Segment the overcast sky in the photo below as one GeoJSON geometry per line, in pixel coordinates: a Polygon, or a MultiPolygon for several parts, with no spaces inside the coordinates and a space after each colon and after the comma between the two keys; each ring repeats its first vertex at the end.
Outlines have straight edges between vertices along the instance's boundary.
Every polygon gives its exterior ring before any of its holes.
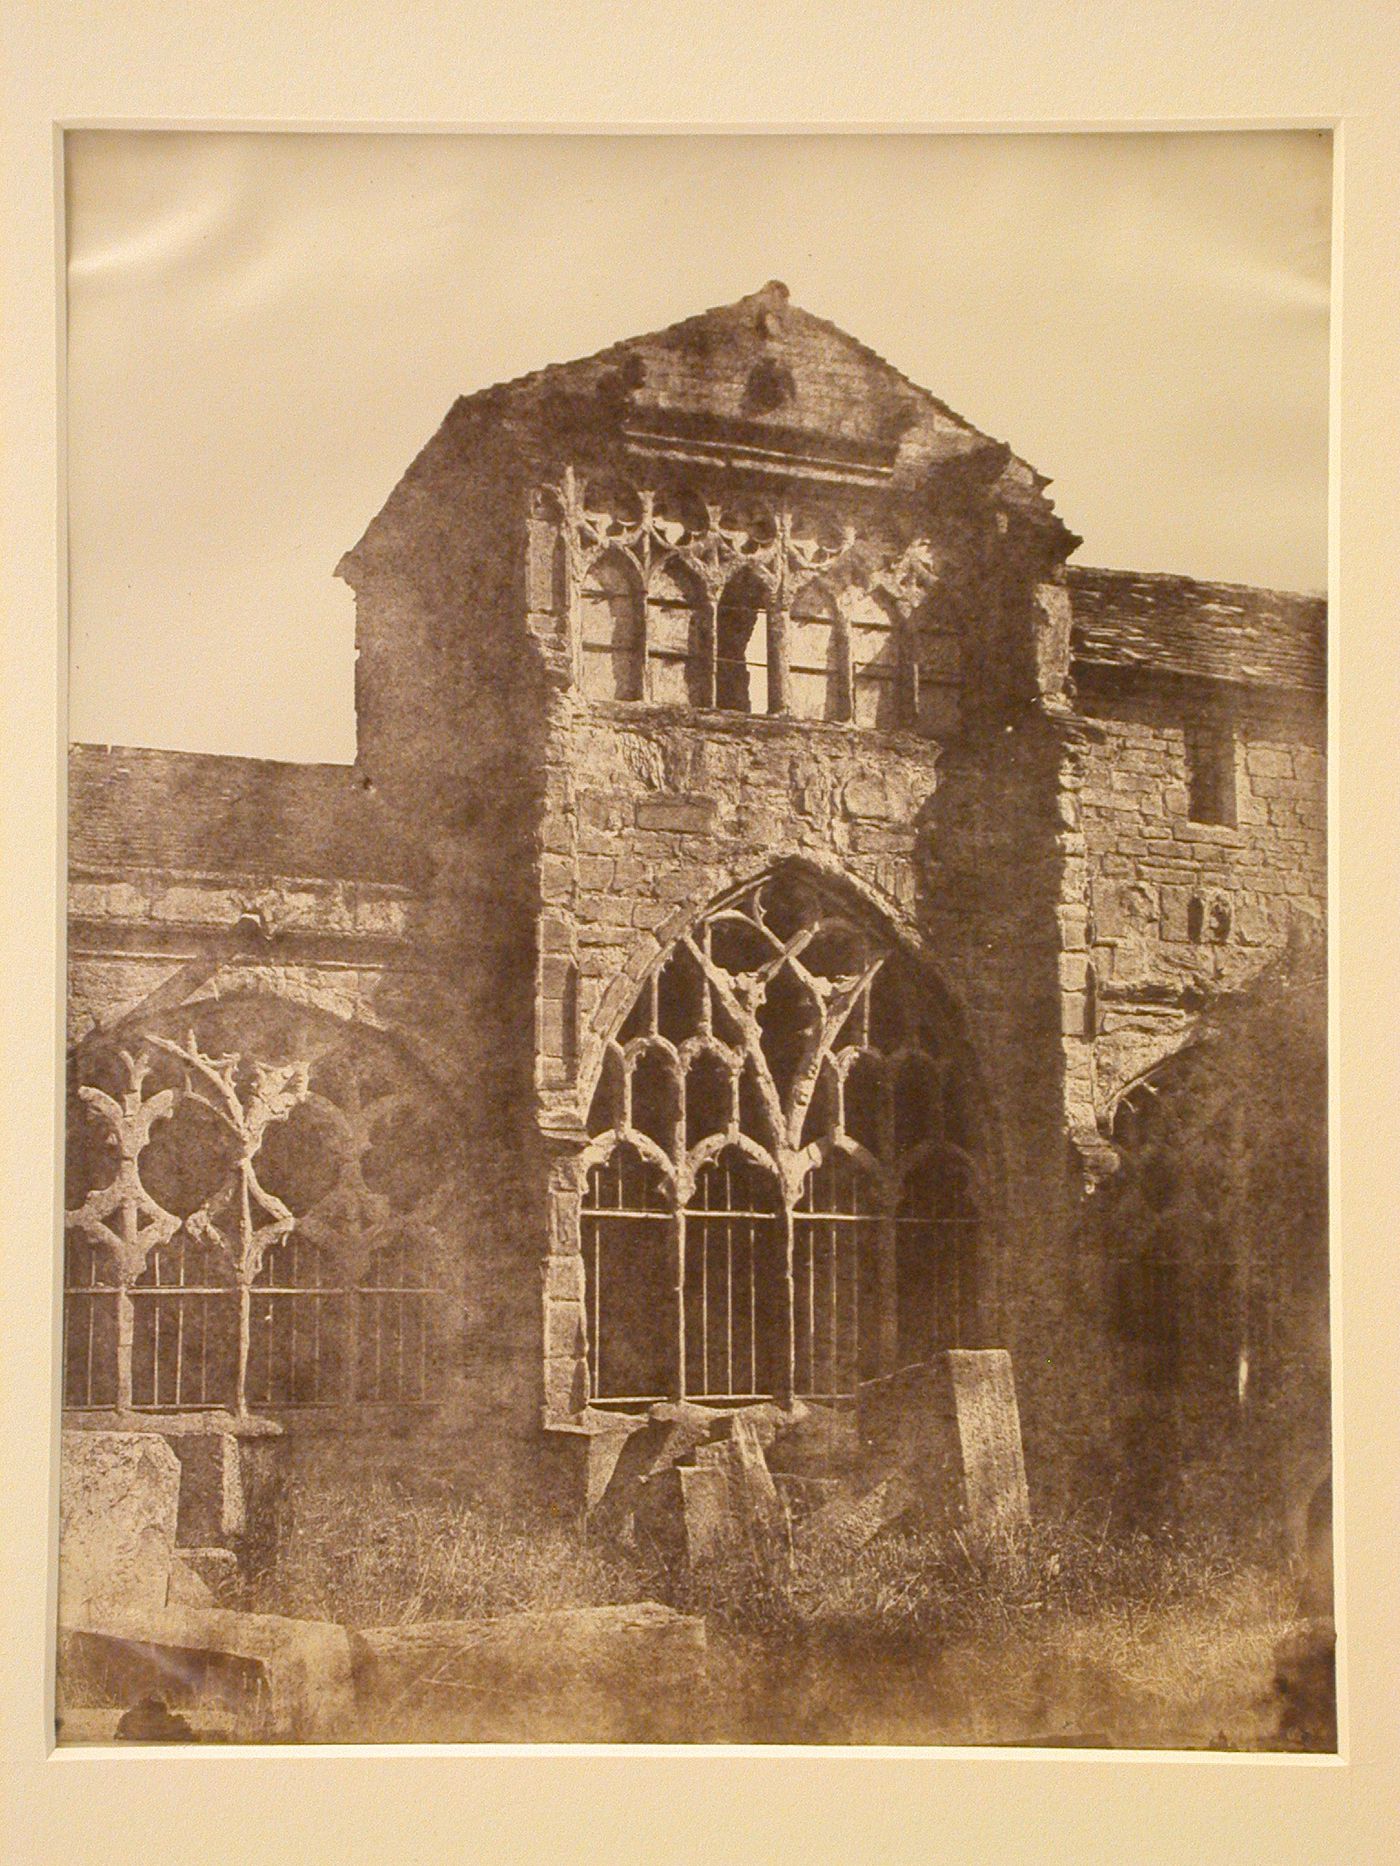
{"type": "Polygon", "coordinates": [[[1320,133],[1093,136],[630,137],[266,135],[83,132],[68,138],[71,728],[75,739],[334,762],[353,758],[353,600],[331,573],[458,394],[602,347],[784,279],[798,304],[848,330],[1044,472],[1085,562],[1311,590],[1325,587],[1330,145],[1320,133]]]}

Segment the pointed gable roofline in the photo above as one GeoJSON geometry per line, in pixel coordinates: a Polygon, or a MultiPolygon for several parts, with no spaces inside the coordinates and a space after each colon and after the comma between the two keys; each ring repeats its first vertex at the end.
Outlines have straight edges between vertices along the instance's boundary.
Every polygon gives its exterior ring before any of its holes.
{"type": "Polygon", "coordinates": [[[660,453],[695,462],[881,486],[910,495],[937,485],[977,487],[1041,535],[1048,557],[1063,558],[1081,542],[1062,524],[1044,490],[1050,482],[857,339],[791,302],[786,286],[773,280],[752,294],[571,362],[556,363],[460,398],[337,571],[344,576],[398,499],[442,451],[489,429],[528,459],[565,435],[614,438],[638,456],[660,453]]]}

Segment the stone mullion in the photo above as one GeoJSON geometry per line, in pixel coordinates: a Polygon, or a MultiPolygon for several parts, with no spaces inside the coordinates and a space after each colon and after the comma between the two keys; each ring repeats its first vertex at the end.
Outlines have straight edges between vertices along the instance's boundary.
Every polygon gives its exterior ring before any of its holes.
{"type": "Polygon", "coordinates": [[[876,1235],[877,1263],[877,1371],[882,1377],[896,1370],[898,1350],[897,1220],[896,1209],[897,1190],[891,1181],[888,1186],[885,1210],[878,1219],[876,1235]]]}
{"type": "Polygon", "coordinates": [[[792,1197],[788,1186],[783,1183],[782,1240],[784,1275],[784,1322],[783,1361],[780,1369],[777,1398],[781,1406],[792,1407],[796,1389],[796,1339],[795,1228],[792,1197]]]}
{"type": "Polygon", "coordinates": [[[134,1338],[134,1308],[128,1282],[123,1278],[117,1289],[117,1326],[116,1407],[119,1412],[131,1411],[133,1404],[133,1389],[132,1366],[134,1338]]]}
{"type": "Polygon", "coordinates": [[[686,1398],[686,1331],[685,1296],[686,1218],[684,1204],[678,1190],[677,1203],[670,1228],[671,1236],[673,1287],[673,1315],[676,1358],[671,1383],[671,1397],[678,1402],[686,1398]]]}
{"type": "MultiPolygon", "coordinates": [[[[688,1165],[686,1159],[687,1088],[685,1070],[677,1069],[675,1103],[676,1117],[672,1135],[673,1186],[674,1210],[670,1227],[670,1244],[672,1255],[673,1316],[676,1357],[670,1396],[680,1403],[686,1397],[686,1326],[685,1303],[686,1230],[685,1208],[690,1194],[688,1165]]],[[[652,1030],[656,1031],[658,1020],[659,973],[653,973],[650,981],[652,1030]]]]}
{"type": "Polygon", "coordinates": [[[898,1330],[897,1240],[896,1210],[899,1193],[894,1164],[896,1157],[895,1104],[895,1072],[885,1060],[881,1075],[879,1148],[884,1210],[877,1234],[877,1263],[879,1371],[883,1374],[894,1372],[897,1356],[898,1330]]]}
{"type": "Polygon", "coordinates": [[[635,555],[641,581],[641,696],[644,703],[653,703],[652,608],[650,597],[652,560],[652,540],[650,528],[653,508],[653,493],[642,491],[642,520],[640,533],[636,540],[635,555]]]}
{"type": "Polygon", "coordinates": [[[788,570],[790,551],[790,519],[784,510],[776,513],[777,545],[775,556],[776,575],[771,600],[768,649],[769,713],[787,716],[791,711],[790,643],[788,606],[790,595],[790,580],[788,570]]]}
{"type": "Polygon", "coordinates": [[[251,1332],[251,1282],[255,1269],[252,1245],[253,1226],[249,1188],[251,1158],[246,1156],[240,1163],[240,1248],[237,1275],[239,1298],[238,1338],[235,1376],[235,1413],[240,1419],[247,1416],[246,1384],[251,1332]]]}

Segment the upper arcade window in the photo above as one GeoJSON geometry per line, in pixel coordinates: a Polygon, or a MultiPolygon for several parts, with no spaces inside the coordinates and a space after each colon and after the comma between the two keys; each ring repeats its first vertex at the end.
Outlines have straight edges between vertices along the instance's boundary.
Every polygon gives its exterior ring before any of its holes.
{"type": "Polygon", "coordinates": [[[740,570],[726,585],[718,605],[716,631],[715,704],[719,709],[747,713],[767,713],[775,696],[770,685],[771,602],[764,588],[751,571],[740,570]]]}
{"type": "Polygon", "coordinates": [[[849,515],[762,495],[707,499],[689,488],[636,489],[622,482],[595,479],[582,486],[570,475],[539,503],[562,527],[555,546],[562,554],[581,691],[594,700],[789,718],[940,736],[957,726],[961,660],[957,628],[929,614],[937,584],[936,553],[899,518],[855,524],[849,515]]]}
{"type": "Polygon", "coordinates": [[[643,624],[644,605],[640,578],[631,560],[620,550],[608,550],[592,564],[579,590],[579,615],[583,689],[593,697],[629,701],[643,698],[644,635],[643,624]]]}

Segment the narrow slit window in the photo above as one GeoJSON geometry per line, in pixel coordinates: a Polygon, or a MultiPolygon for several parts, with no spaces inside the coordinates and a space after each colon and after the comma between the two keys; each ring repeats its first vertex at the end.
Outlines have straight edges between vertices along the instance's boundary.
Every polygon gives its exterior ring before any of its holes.
{"type": "Polygon", "coordinates": [[[1186,758],[1189,820],[1202,824],[1234,827],[1237,823],[1236,743],[1233,728],[1227,721],[1208,721],[1189,728],[1186,733],[1186,758]]]}

